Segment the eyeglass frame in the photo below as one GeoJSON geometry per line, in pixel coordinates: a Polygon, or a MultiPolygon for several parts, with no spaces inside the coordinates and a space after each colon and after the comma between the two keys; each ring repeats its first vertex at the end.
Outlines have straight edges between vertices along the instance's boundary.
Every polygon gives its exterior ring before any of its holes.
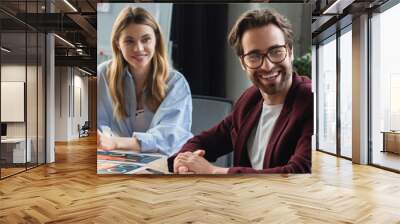
{"type": "Polygon", "coordinates": [[[276,45],[268,49],[266,53],[250,52],[246,54],[241,55],[240,58],[244,66],[251,69],[256,69],[261,68],[264,63],[266,57],[270,62],[274,64],[278,64],[284,61],[286,58],[288,54],[288,52],[287,45],[285,44],[283,45],[276,45]],[[257,67],[255,67],[253,68],[247,65],[244,60],[244,57],[251,54],[255,54],[256,53],[262,56],[262,59],[260,65],[257,67]],[[276,62],[272,61],[268,55],[270,51],[277,48],[280,48],[283,47],[285,48],[285,57],[281,60],[276,62]]]}

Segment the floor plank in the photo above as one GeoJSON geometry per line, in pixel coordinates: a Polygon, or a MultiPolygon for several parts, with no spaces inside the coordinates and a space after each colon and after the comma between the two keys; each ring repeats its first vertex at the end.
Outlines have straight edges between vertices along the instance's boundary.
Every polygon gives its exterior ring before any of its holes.
{"type": "Polygon", "coordinates": [[[56,145],[56,163],[42,166],[0,181],[0,223],[174,223],[400,223],[400,175],[369,166],[356,165],[347,160],[341,159],[319,152],[313,152],[313,173],[305,175],[252,175],[230,176],[190,176],[142,177],[125,175],[101,176],[96,174],[96,141],[94,136],[77,141],[56,145]]]}

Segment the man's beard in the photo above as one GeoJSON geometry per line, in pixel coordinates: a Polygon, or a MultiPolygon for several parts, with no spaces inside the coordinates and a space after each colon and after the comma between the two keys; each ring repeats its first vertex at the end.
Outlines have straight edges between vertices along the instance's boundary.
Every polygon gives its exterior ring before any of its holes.
{"type": "MultiPolygon", "coordinates": [[[[265,93],[269,95],[273,95],[278,94],[284,90],[287,84],[292,72],[287,70],[282,69],[280,72],[280,81],[277,83],[266,85],[262,83],[259,79],[260,78],[254,78],[257,79],[252,81],[255,82],[256,82],[256,86],[257,86],[265,93]]],[[[258,77],[259,73],[260,72],[256,72],[253,77],[258,77]]]]}

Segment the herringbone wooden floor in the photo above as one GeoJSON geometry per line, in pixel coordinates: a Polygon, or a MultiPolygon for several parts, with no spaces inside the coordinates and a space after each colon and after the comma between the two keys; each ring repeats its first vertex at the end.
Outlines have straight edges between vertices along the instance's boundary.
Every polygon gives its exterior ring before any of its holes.
{"type": "Polygon", "coordinates": [[[400,223],[400,175],[368,166],[353,165],[351,162],[318,152],[313,152],[313,175],[269,175],[201,177],[191,176],[182,177],[172,176],[167,177],[141,176],[96,176],[96,149],[95,137],[67,144],[58,144],[56,148],[56,163],[39,167],[24,173],[0,181],[0,223],[172,223],[348,223],[400,223]]]}

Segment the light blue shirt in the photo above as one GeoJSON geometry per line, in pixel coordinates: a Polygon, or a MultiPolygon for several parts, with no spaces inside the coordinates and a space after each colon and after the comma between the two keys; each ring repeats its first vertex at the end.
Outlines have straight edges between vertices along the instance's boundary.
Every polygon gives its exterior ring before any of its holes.
{"type": "Polygon", "coordinates": [[[109,92],[108,83],[106,77],[106,71],[110,60],[99,65],[97,69],[97,110],[98,112],[97,117],[98,129],[102,132],[107,132],[122,137],[136,137],[141,145],[141,152],[158,152],[169,156],[176,153],[188,139],[192,137],[191,129],[192,117],[192,100],[189,86],[183,75],[175,70],[170,71],[166,84],[167,84],[166,96],[154,114],[144,105],[144,119],[150,124],[146,132],[140,132],[134,127],[137,123],[135,114],[137,109],[136,102],[135,81],[131,75],[128,68],[126,67],[123,75],[125,108],[127,117],[119,121],[113,116],[113,106],[112,99],[109,92]]]}

